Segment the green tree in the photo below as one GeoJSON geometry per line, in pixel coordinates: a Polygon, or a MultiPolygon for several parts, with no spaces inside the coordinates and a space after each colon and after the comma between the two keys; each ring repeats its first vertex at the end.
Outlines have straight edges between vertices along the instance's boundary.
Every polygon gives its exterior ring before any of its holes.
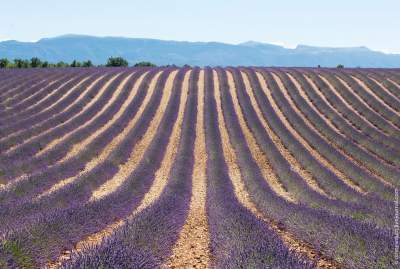
{"type": "Polygon", "coordinates": [[[156,65],[150,62],[142,61],[143,62],[139,62],[134,65],[134,67],[156,67],[156,65]]]}
{"type": "Polygon", "coordinates": [[[57,65],[55,66],[60,68],[61,67],[65,67],[70,66],[68,64],[62,61],[60,61],[56,64],[57,65]]]}
{"type": "Polygon", "coordinates": [[[41,65],[42,68],[48,68],[49,66],[49,65],[48,61],[43,61],[41,65]]]}
{"type": "Polygon", "coordinates": [[[107,62],[106,66],[109,67],[127,67],[128,65],[128,61],[121,57],[110,57],[107,62]]]}
{"type": "Polygon", "coordinates": [[[71,67],[80,67],[81,65],[82,64],[78,61],[74,60],[73,61],[70,66],[71,67]]]}
{"type": "Polygon", "coordinates": [[[24,60],[19,58],[15,59],[14,60],[14,67],[17,68],[28,68],[29,66],[29,62],[28,60],[24,60]]]}
{"type": "Polygon", "coordinates": [[[344,68],[344,65],[340,64],[336,66],[338,67],[336,68],[342,69],[340,68],[344,68]]]}
{"type": "Polygon", "coordinates": [[[6,68],[8,67],[10,63],[8,59],[7,58],[4,58],[0,59],[0,68],[6,68]]]}
{"type": "Polygon", "coordinates": [[[30,66],[33,68],[41,67],[42,65],[42,63],[40,59],[36,57],[33,57],[32,59],[31,57],[30,66]]]}
{"type": "Polygon", "coordinates": [[[83,67],[93,67],[93,63],[89,60],[88,61],[84,61],[82,64],[83,67]]]}
{"type": "Polygon", "coordinates": [[[23,68],[23,60],[21,59],[14,59],[14,66],[17,68],[23,68]]]}
{"type": "Polygon", "coordinates": [[[30,66],[30,61],[28,60],[23,60],[23,68],[29,68],[30,66]]]}

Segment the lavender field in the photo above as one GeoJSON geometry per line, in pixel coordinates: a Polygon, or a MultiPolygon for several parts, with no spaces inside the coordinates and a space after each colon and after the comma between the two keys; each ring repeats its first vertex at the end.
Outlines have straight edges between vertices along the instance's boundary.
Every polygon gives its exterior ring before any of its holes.
{"type": "Polygon", "coordinates": [[[398,237],[396,223],[396,191],[400,186],[400,69],[262,68],[258,67],[212,68],[168,67],[100,68],[69,68],[0,70],[0,268],[296,268],[399,268],[395,250],[398,237]]]}

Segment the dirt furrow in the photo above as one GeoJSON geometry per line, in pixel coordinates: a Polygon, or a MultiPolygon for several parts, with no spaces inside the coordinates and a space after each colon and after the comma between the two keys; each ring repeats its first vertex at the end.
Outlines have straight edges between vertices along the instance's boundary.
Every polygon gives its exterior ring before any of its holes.
{"type": "MultiPolygon", "coordinates": [[[[44,135],[50,132],[56,128],[59,128],[69,122],[73,120],[78,116],[85,112],[88,108],[100,98],[109,86],[121,73],[117,73],[119,74],[114,75],[110,80],[106,82],[104,86],[102,87],[94,98],[90,100],[80,112],[61,124],[53,127],[45,131],[26,140],[21,144],[11,147],[6,153],[10,152],[23,145],[30,142],[34,139],[42,135],[44,135]]],[[[35,156],[39,156],[41,155],[46,151],[53,147],[63,139],[69,135],[71,134],[69,133],[60,138],[56,139],[55,139],[44,147],[41,151],[37,152],[35,156]]],[[[78,129],[79,128],[75,129],[74,130],[74,131],[78,129]]]]}
{"type": "Polygon", "coordinates": [[[396,87],[400,89],[400,84],[399,84],[395,81],[390,78],[387,78],[387,80],[394,84],[396,87]]]}
{"type": "Polygon", "coordinates": [[[174,71],[168,78],[163,92],[163,97],[154,117],[151,121],[149,127],[147,131],[143,136],[141,140],[135,146],[131,153],[130,157],[128,161],[122,165],[120,165],[118,173],[111,179],[106,182],[92,193],[92,197],[89,199],[94,200],[99,199],[104,196],[116,190],[124,181],[130,173],[137,165],[141,160],[144,153],[150,144],[157,131],[163,115],[165,111],[172,92],[173,84],[174,79],[178,71],[174,71]]]}
{"type": "Polygon", "coordinates": [[[66,156],[58,162],[62,162],[69,158],[70,158],[76,155],[82,149],[86,147],[97,137],[104,131],[114,124],[122,115],[125,111],[125,110],[136,95],[138,89],[144,78],[147,73],[144,73],[137,81],[134,86],[130,91],[129,95],[121,106],[116,114],[114,114],[112,118],[104,125],[88,137],[82,141],[73,145],[71,149],[66,156]]]}
{"type": "MultiPolygon", "coordinates": [[[[49,106],[44,109],[43,112],[44,112],[61,102],[73,93],[73,91],[79,87],[86,81],[93,76],[96,76],[96,74],[88,74],[87,76],[82,79],[76,84],[72,87],[63,95],[55,102],[49,106]]],[[[96,81],[102,78],[104,76],[101,76],[94,81],[96,81]]],[[[61,87],[67,83],[64,84],[60,86],[61,87]]],[[[76,100],[80,99],[79,98],[75,99],[76,100]]],[[[86,88],[85,90],[87,90],[86,88]]]]}
{"type": "MultiPolygon", "coordinates": [[[[371,174],[372,174],[377,178],[383,183],[387,185],[389,185],[389,183],[384,180],[378,175],[366,167],[359,161],[354,158],[349,154],[342,149],[336,146],[333,142],[328,139],[315,127],[311,121],[306,118],[294,103],[287,92],[287,91],[279,77],[274,74],[273,75],[273,76],[286,99],[287,99],[290,105],[303,120],[306,125],[324,140],[333,147],[345,157],[357,166],[371,174]]],[[[364,148],[360,146],[359,146],[359,148],[364,148]]],[[[305,98],[304,95],[303,98],[305,98]]]]}
{"type": "MultiPolygon", "coordinates": [[[[56,114],[52,115],[49,119],[50,119],[65,111],[66,111],[80,101],[93,86],[100,80],[105,76],[103,75],[102,75],[91,83],[73,102],[64,108],[56,114]]],[[[8,135],[5,137],[0,139],[0,141],[4,141],[4,139],[13,139],[11,138],[17,136],[26,130],[23,129],[8,135]]],[[[31,129],[40,125],[43,122],[39,122],[35,124],[28,127],[31,129]]],[[[16,147],[14,146],[7,151],[9,151],[14,148],[16,147]]],[[[50,107],[42,111],[43,112],[44,112],[50,108],[50,107]]],[[[22,142],[25,143],[25,141],[29,141],[27,140],[26,140],[22,142]]],[[[57,102],[53,104],[56,105],[57,102]]],[[[72,93],[72,91],[69,92],[72,93]]],[[[51,108],[53,106],[52,104],[51,108]]]]}
{"type": "Polygon", "coordinates": [[[49,82],[42,88],[36,92],[31,95],[27,96],[26,98],[22,99],[11,105],[9,103],[13,100],[14,100],[24,93],[24,92],[19,93],[16,95],[7,99],[7,101],[3,103],[6,107],[6,111],[13,108],[14,106],[19,105],[24,102],[26,102],[33,98],[42,91],[46,88],[49,87],[54,84],[59,80],[63,78],[61,77],[59,77],[55,79],[49,81],[46,79],[41,80],[40,82],[33,85],[33,87],[38,86],[39,83],[43,83],[47,81],[49,82]]]}
{"type": "Polygon", "coordinates": [[[0,102],[0,104],[6,105],[7,102],[22,94],[23,94],[24,90],[21,89],[26,88],[24,89],[29,90],[25,87],[30,86],[28,87],[33,87],[41,83],[46,81],[47,80],[41,77],[36,77],[36,78],[25,80],[21,83],[20,80],[22,78],[19,78],[19,84],[15,86],[15,81],[9,84],[13,84],[12,88],[10,89],[5,93],[1,92],[1,91],[10,87],[9,85],[2,85],[2,89],[0,89],[0,98],[4,98],[0,102]]]}
{"type": "MultiPolygon", "coordinates": [[[[81,85],[85,81],[90,78],[91,75],[87,75],[87,76],[79,80],[79,82],[68,90],[68,92],[63,94],[62,96],[57,99],[57,101],[52,104],[44,109],[39,111],[35,111],[32,115],[49,109],[61,101],[74,90],[81,85]]],[[[33,109],[38,106],[45,101],[50,98],[58,92],[58,90],[62,88],[69,83],[75,79],[75,77],[73,77],[65,82],[48,94],[43,98],[31,106],[23,110],[23,111],[29,109],[33,109]]]]}
{"type": "Polygon", "coordinates": [[[375,82],[377,84],[389,95],[394,99],[399,102],[400,102],[400,100],[397,96],[393,95],[393,93],[381,82],[374,78],[370,76],[368,76],[368,78],[375,82]]]}
{"type": "MultiPolygon", "coordinates": [[[[46,268],[55,268],[64,261],[70,259],[72,252],[79,252],[88,247],[97,245],[101,243],[103,239],[104,239],[111,235],[118,228],[131,219],[138,213],[153,203],[158,198],[167,182],[168,176],[176,156],[181,134],[184,110],[188,93],[188,82],[190,71],[188,71],[183,82],[183,90],[180,99],[180,104],[177,121],[175,123],[167,146],[166,153],[164,156],[160,167],[155,174],[154,181],[149,191],[144,197],[140,205],[124,220],[120,219],[109,225],[104,229],[89,236],[76,244],[74,250],[65,251],[57,260],[56,262],[51,264],[46,268]]],[[[167,104],[171,94],[174,79],[177,71],[173,71],[167,80],[162,100],[162,104],[167,104]]],[[[152,139],[158,128],[149,128],[150,133],[146,133],[144,137],[150,136],[152,139]]],[[[161,118],[164,113],[164,110],[161,111],[157,110],[156,116],[161,118]]],[[[135,155],[134,150],[132,155],[135,155]]]]}
{"type": "Polygon", "coordinates": [[[173,250],[173,253],[167,263],[169,268],[208,268],[210,258],[209,247],[209,240],[208,223],[206,213],[206,160],[207,160],[205,144],[204,123],[203,111],[204,109],[204,69],[199,73],[198,92],[198,100],[195,148],[195,159],[192,186],[192,194],[189,212],[187,219],[183,227],[178,240],[173,250]]]}
{"type": "MultiPolygon", "coordinates": [[[[369,121],[368,118],[367,118],[356,109],[345,99],[342,96],[336,89],[324,76],[320,75],[318,75],[328,86],[331,91],[346,105],[346,107],[352,111],[364,120],[364,123],[375,129],[380,132],[384,133],[385,132],[381,130],[369,121]]],[[[312,79],[310,78],[306,75],[304,75],[304,76],[308,82],[309,82],[312,87],[316,88],[316,86],[312,79]]]]}
{"type": "MultiPolygon", "coordinates": [[[[296,79],[294,79],[292,75],[288,73],[286,73],[295,86],[295,88],[298,92],[301,97],[306,101],[313,110],[321,116],[328,125],[330,127],[339,135],[343,136],[341,137],[346,137],[344,133],[335,126],[329,118],[318,110],[305,92],[301,85],[299,83],[296,79]]],[[[335,110],[326,99],[318,90],[316,90],[317,94],[325,101],[328,106],[334,110],[335,110]]],[[[347,121],[346,119],[343,120],[347,121]]]]}
{"type": "Polygon", "coordinates": [[[251,87],[249,79],[247,75],[242,71],[242,75],[245,86],[246,91],[250,98],[251,103],[254,109],[264,128],[269,136],[276,146],[279,151],[285,158],[290,164],[293,170],[299,174],[312,189],[321,194],[329,198],[332,198],[320,187],[315,179],[311,173],[302,167],[302,166],[287,148],[283,144],[278,136],[274,132],[270,127],[264,118],[262,113],[259,107],[251,87]]]}
{"type": "MultiPolygon", "coordinates": [[[[292,202],[297,202],[296,200],[283,186],[273,170],[267,156],[262,151],[258,145],[256,140],[251,131],[248,127],[243,115],[238,99],[236,91],[235,83],[232,74],[229,72],[227,72],[227,76],[229,88],[230,88],[235,111],[238,117],[238,121],[241,127],[248,146],[253,157],[257,164],[260,168],[264,178],[273,190],[279,195],[285,199],[292,202]]],[[[220,94],[217,90],[217,97],[220,98],[220,94]]]]}
{"type": "MultiPolygon", "coordinates": [[[[41,194],[39,197],[45,196],[59,189],[72,182],[77,178],[88,172],[96,167],[100,163],[106,160],[106,158],[110,155],[112,151],[118,144],[122,142],[129,132],[136,124],[140,118],[144,110],[147,106],[153,94],[157,82],[161,72],[160,72],[154,76],[149,85],[148,91],[139,109],[134,118],[130,120],[130,121],[124,130],[114,138],[112,140],[101,152],[98,156],[87,163],[84,170],[79,173],[75,176],[60,180],[57,184],[53,185],[50,189],[41,194]]],[[[69,152],[68,155],[70,157],[78,154],[79,150],[78,148],[73,152],[69,152]]]]}
{"type": "MultiPolygon", "coordinates": [[[[332,110],[336,112],[338,116],[339,116],[348,124],[354,128],[357,132],[361,133],[363,132],[356,127],[353,123],[344,117],[342,113],[333,107],[321,92],[317,89],[316,85],[312,81],[307,78],[306,78],[315,91],[332,110]]],[[[309,105],[315,109],[316,109],[313,103],[308,97],[299,83],[289,74],[288,75],[292,81],[296,86],[297,89],[299,93],[306,101],[309,105]]],[[[384,162],[387,162],[387,160],[383,158],[375,152],[372,150],[368,148],[366,148],[365,144],[361,143],[357,140],[353,140],[357,145],[357,146],[375,157],[380,160],[384,162]]],[[[352,140],[352,139],[351,135],[348,139],[352,140]]],[[[346,134],[342,135],[347,138],[346,134]]],[[[319,114],[323,116],[323,113],[319,113],[319,114]]],[[[374,138],[369,138],[372,139],[374,138]]]]}
{"type": "Polygon", "coordinates": [[[353,93],[355,97],[360,102],[373,113],[378,115],[392,128],[397,130],[398,128],[391,122],[386,119],[380,114],[376,111],[367,103],[356,93],[355,93],[345,81],[338,76],[335,76],[336,79],[349,91],[353,93]]]}
{"type": "Polygon", "coordinates": [[[264,79],[261,74],[257,72],[257,76],[264,94],[266,95],[274,110],[277,115],[280,119],[284,125],[292,134],[310,153],[316,159],[322,164],[329,169],[345,183],[352,188],[361,193],[367,193],[358,186],[354,184],[352,180],[340,171],[337,169],[322,156],[320,155],[318,151],[313,148],[291,125],[287,120],[272,97],[271,93],[264,79]]]}
{"type": "Polygon", "coordinates": [[[317,257],[317,252],[305,242],[301,242],[288,232],[279,228],[277,223],[263,215],[256,207],[248,193],[244,184],[243,180],[237,161],[236,154],[229,141],[229,135],[224,121],[221,104],[220,94],[218,93],[220,90],[217,76],[214,74],[215,86],[215,98],[217,105],[219,128],[221,136],[223,152],[226,163],[227,163],[229,176],[232,181],[237,199],[248,209],[256,216],[265,222],[277,233],[288,248],[300,254],[305,255],[312,260],[316,262],[319,268],[339,268],[332,263],[329,259],[321,257],[317,257]]]}
{"type": "Polygon", "coordinates": [[[400,116],[400,112],[399,112],[395,110],[391,107],[383,100],[372,90],[367,86],[365,82],[361,80],[357,77],[353,76],[351,76],[366,92],[373,96],[374,99],[381,105],[387,109],[394,113],[398,116],[400,116]]]}
{"type": "MultiPolygon", "coordinates": [[[[134,215],[141,211],[147,207],[152,203],[159,197],[167,182],[168,176],[174,161],[178,147],[181,133],[181,129],[183,120],[184,109],[187,98],[188,92],[188,83],[190,72],[187,72],[182,85],[183,89],[182,94],[180,98],[180,104],[177,121],[174,125],[172,133],[164,155],[163,160],[160,167],[155,174],[155,177],[151,187],[144,197],[137,209],[133,213],[134,215]]],[[[167,81],[166,85],[169,89],[169,94],[170,96],[173,80],[170,82],[167,81]]],[[[168,98],[163,98],[162,103],[168,104],[169,95],[168,98]]],[[[162,115],[165,112],[162,112],[160,116],[160,120],[161,122],[162,115]]],[[[157,129],[151,127],[148,129],[157,129]]],[[[159,120],[158,122],[157,127],[159,124],[159,120]]]]}
{"type": "MultiPolygon", "coordinates": [[[[87,126],[99,117],[101,117],[104,112],[110,106],[111,106],[118,97],[125,85],[129,79],[133,74],[131,74],[125,78],[124,79],[118,86],[114,93],[113,92],[112,96],[105,105],[101,107],[101,108],[96,114],[96,115],[82,125],[81,124],[78,128],[74,129],[74,131],[67,134],[54,140],[45,146],[42,150],[38,152],[35,156],[36,157],[40,156],[44,154],[50,149],[52,148],[63,140],[65,139],[73,133],[87,126]]],[[[111,78],[110,82],[109,80],[105,86],[106,89],[109,85],[110,85],[113,80],[111,78]]]]}

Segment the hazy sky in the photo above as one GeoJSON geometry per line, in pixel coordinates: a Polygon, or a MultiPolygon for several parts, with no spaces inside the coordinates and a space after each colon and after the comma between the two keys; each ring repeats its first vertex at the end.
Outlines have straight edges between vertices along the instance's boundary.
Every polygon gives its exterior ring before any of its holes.
{"type": "Polygon", "coordinates": [[[60,0],[0,0],[0,40],[14,39],[28,41],[70,33],[110,36],[143,37],[176,40],[201,41],[219,41],[231,43],[237,43],[249,40],[276,43],[291,47],[301,44],[324,46],[365,46],[377,50],[400,53],[400,0],[332,0],[328,1],[314,0],[273,0],[204,0],[200,1],[184,0],[73,0],[64,1],[60,0]]]}

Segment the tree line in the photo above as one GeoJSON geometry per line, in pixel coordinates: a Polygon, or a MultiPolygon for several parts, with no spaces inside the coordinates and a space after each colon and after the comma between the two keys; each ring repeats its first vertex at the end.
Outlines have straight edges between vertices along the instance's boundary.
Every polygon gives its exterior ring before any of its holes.
{"type": "MultiPolygon", "coordinates": [[[[0,58],[0,68],[51,68],[74,67],[93,67],[97,65],[95,65],[89,60],[85,61],[81,61],[73,60],[70,64],[63,61],[60,61],[56,63],[51,63],[47,61],[42,60],[37,57],[34,57],[29,60],[27,59],[18,59],[10,60],[6,58],[0,58]]],[[[127,60],[121,57],[111,57],[107,60],[106,64],[98,65],[97,66],[102,67],[128,67],[129,65],[127,60]]],[[[155,67],[156,65],[150,62],[139,62],[133,65],[136,67],[155,67]]]]}

